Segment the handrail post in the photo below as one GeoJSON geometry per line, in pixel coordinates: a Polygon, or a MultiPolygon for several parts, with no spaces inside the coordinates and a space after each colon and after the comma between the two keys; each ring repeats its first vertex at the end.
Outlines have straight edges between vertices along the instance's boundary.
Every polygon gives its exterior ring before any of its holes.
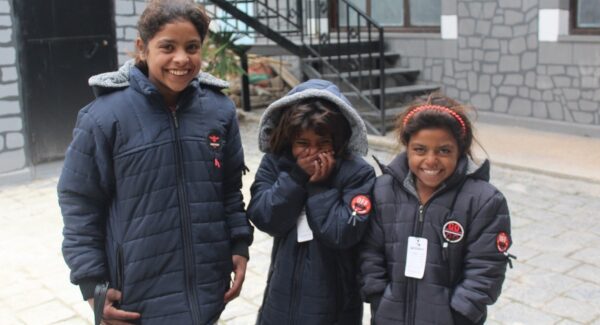
{"type": "Polygon", "coordinates": [[[241,67],[244,72],[241,77],[241,92],[242,106],[244,111],[251,111],[250,94],[249,84],[248,69],[248,58],[246,50],[243,50],[238,53],[240,60],[241,67]]]}
{"type": "Polygon", "coordinates": [[[296,0],[297,19],[297,23],[300,34],[302,44],[303,43],[304,37],[304,23],[303,0],[296,0]]]}
{"type": "Polygon", "coordinates": [[[381,132],[384,136],[386,132],[385,121],[385,78],[384,72],[385,68],[384,45],[384,36],[383,27],[380,27],[379,32],[379,45],[380,59],[379,63],[380,75],[380,101],[381,123],[381,132]]]}

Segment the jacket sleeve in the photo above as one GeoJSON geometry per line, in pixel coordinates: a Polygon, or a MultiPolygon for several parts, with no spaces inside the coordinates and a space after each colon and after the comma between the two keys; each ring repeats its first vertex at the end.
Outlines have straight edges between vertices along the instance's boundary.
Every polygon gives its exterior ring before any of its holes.
{"type": "Polygon", "coordinates": [[[456,287],[451,298],[451,307],[472,321],[476,323],[482,318],[485,313],[487,306],[494,303],[500,295],[502,286],[505,276],[506,266],[508,259],[498,247],[497,240],[498,236],[503,233],[510,239],[510,221],[507,203],[503,195],[497,191],[482,206],[480,210],[475,213],[467,230],[467,244],[465,251],[462,280],[456,287]]]}
{"type": "Polygon", "coordinates": [[[64,221],[62,250],[65,260],[71,271],[70,278],[75,285],[95,279],[99,281],[108,279],[105,245],[106,218],[114,186],[114,174],[112,168],[112,147],[91,115],[83,109],[79,114],[73,134],[73,139],[66,153],[63,168],[58,184],[58,198],[64,221]]]}
{"type": "Polygon", "coordinates": [[[246,248],[253,242],[253,229],[248,220],[247,214],[244,206],[243,197],[241,190],[242,186],[242,174],[246,168],[244,162],[244,156],[237,119],[235,113],[233,113],[227,137],[227,144],[224,149],[223,170],[224,179],[223,180],[223,191],[224,205],[226,221],[230,231],[231,239],[235,247],[240,247],[240,243],[245,244],[246,248]]]}
{"type": "MultiPolygon", "coordinates": [[[[381,211],[376,203],[374,215],[370,222],[359,249],[359,266],[361,282],[361,292],[364,301],[377,305],[385,289],[389,282],[389,278],[387,270],[387,263],[385,253],[385,237],[382,222],[381,211]]],[[[373,195],[377,195],[376,190],[373,195]]]]}
{"type": "Polygon", "coordinates": [[[303,208],[306,197],[306,192],[304,185],[308,179],[308,175],[302,175],[301,171],[296,167],[295,163],[285,156],[277,157],[270,154],[263,155],[259,168],[256,173],[255,180],[251,188],[251,200],[248,209],[251,220],[257,228],[275,237],[279,237],[284,235],[296,226],[298,218],[303,208]]]}
{"type": "Polygon", "coordinates": [[[375,179],[375,172],[371,166],[360,158],[353,159],[359,159],[360,163],[356,162],[342,161],[335,177],[339,179],[334,181],[332,188],[326,185],[322,188],[309,187],[309,195],[307,201],[307,217],[309,225],[316,238],[328,246],[339,249],[346,249],[358,243],[361,239],[366,229],[371,212],[354,214],[353,199],[359,196],[365,196],[369,201],[369,210],[373,210],[370,195],[375,179]]]}

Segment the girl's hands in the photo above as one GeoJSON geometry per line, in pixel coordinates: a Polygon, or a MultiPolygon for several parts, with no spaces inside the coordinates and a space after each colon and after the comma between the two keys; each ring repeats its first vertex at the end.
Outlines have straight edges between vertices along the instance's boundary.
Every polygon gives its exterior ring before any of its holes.
{"type": "MultiPolygon", "coordinates": [[[[122,325],[133,324],[133,320],[134,321],[142,316],[138,313],[134,312],[130,312],[118,309],[113,304],[121,300],[121,292],[113,288],[109,288],[106,296],[101,324],[108,325],[122,325]]],[[[90,298],[88,301],[93,310],[94,306],[94,298],[90,298]]]]}
{"type": "Polygon", "coordinates": [[[328,179],[335,166],[335,159],[332,151],[324,151],[311,155],[307,154],[309,153],[304,152],[298,156],[297,160],[297,164],[310,176],[309,182],[314,183],[320,182],[328,179]]]}

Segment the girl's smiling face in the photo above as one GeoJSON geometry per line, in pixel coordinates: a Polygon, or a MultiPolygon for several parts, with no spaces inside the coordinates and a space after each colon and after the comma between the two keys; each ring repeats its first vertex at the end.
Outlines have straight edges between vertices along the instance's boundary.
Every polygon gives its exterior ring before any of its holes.
{"type": "Polygon", "coordinates": [[[459,151],[457,142],[452,133],[445,129],[441,128],[436,128],[432,129],[422,129],[418,131],[411,136],[407,145],[408,164],[409,168],[416,178],[416,185],[418,193],[422,203],[427,202],[431,196],[447,178],[453,174],[456,168],[459,156],[459,151]]]}
{"type": "Polygon", "coordinates": [[[186,20],[178,20],[165,24],[145,45],[141,39],[138,39],[136,44],[141,54],[142,52],[142,59],[147,62],[149,80],[156,86],[165,99],[167,105],[172,106],[176,104],[179,93],[184,90],[200,71],[201,61],[201,52],[202,40],[196,29],[192,23],[186,20]]]}

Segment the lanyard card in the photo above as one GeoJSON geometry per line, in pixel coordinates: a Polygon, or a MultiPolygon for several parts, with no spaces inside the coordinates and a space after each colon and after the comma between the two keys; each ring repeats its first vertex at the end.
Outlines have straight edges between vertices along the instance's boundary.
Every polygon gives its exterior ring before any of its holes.
{"type": "Polygon", "coordinates": [[[427,254],[427,250],[428,242],[426,238],[410,236],[408,239],[407,253],[406,260],[405,272],[405,276],[418,279],[422,279],[424,274],[426,262],[427,254]]]}
{"type": "Polygon", "coordinates": [[[303,210],[298,219],[297,224],[297,242],[304,242],[309,241],[313,239],[313,233],[309,226],[307,219],[307,217],[305,211],[303,210]]]}

